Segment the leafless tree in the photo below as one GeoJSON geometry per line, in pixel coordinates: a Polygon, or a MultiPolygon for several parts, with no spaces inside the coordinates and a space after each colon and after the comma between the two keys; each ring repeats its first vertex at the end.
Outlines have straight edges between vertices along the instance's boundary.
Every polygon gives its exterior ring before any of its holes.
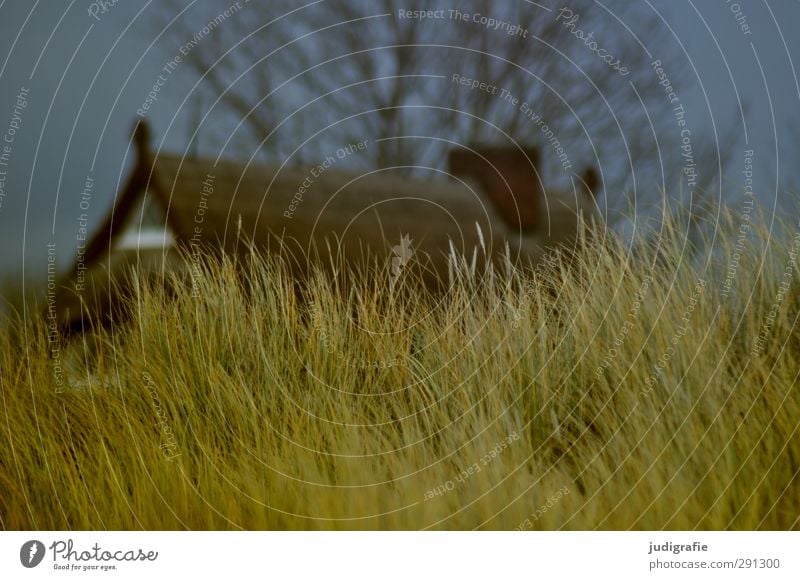
{"type": "Polygon", "coordinates": [[[310,0],[307,5],[293,0],[233,3],[240,8],[225,17],[219,4],[202,6],[169,0],[158,21],[178,49],[215,23],[185,54],[184,63],[203,79],[199,89],[216,124],[206,122],[202,129],[268,160],[292,163],[316,163],[347,143],[369,140],[371,147],[348,162],[367,168],[404,167],[415,173],[444,170],[448,150],[459,144],[516,142],[541,149],[546,181],[567,180],[590,163],[600,168],[610,213],[623,208],[634,185],[654,198],[681,178],[680,136],[670,102],[650,63],[661,58],[678,95],[685,66],[670,54],[659,54],[664,28],[651,8],[630,2],[607,4],[584,0],[546,6],[526,0],[456,0],[447,5],[431,0],[310,0]],[[454,75],[486,83],[491,89],[471,88],[453,81],[454,75]],[[434,11],[425,20],[403,17],[409,10],[434,11]],[[494,30],[475,14],[503,22],[494,30]],[[453,9],[467,15],[466,20],[456,17],[453,9]],[[523,103],[533,112],[525,115],[523,103]]]}

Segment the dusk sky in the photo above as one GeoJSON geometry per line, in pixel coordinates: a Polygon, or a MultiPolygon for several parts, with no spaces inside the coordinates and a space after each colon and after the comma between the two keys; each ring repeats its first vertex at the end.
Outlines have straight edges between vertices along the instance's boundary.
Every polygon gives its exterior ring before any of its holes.
{"type": "MultiPolygon", "coordinates": [[[[45,273],[47,244],[56,243],[59,271],[70,269],[82,193],[88,177],[94,180],[89,205],[90,229],[101,221],[130,169],[130,157],[126,160],[127,140],[137,112],[177,42],[153,27],[158,2],[118,2],[103,14],[87,0],[53,3],[7,0],[0,3],[0,41],[4,57],[0,66],[0,132],[13,139],[2,166],[0,206],[0,281],[7,290],[26,280],[30,292],[45,273]]],[[[800,180],[797,166],[800,131],[800,90],[795,63],[800,55],[800,43],[794,27],[800,20],[800,3],[794,0],[725,2],[643,1],[642,11],[658,11],[667,34],[663,51],[651,50],[653,58],[680,59],[690,63],[691,78],[681,79],[681,97],[694,124],[694,132],[709,141],[722,140],[733,128],[743,137],[726,168],[724,184],[731,188],[733,200],[743,187],[744,150],[752,148],[757,200],[770,214],[774,208],[790,209],[787,192],[798,192],[800,180]]],[[[186,146],[192,99],[186,96],[194,81],[188,70],[177,70],[149,111],[149,120],[165,149],[180,150],[186,146]]],[[[617,2],[599,5],[612,11],[617,2]]],[[[637,22],[624,23],[634,33],[637,22]]]]}

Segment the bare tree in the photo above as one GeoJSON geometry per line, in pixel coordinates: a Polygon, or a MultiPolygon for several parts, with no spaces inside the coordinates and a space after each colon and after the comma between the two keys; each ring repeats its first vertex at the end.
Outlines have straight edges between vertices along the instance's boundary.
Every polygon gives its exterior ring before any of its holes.
{"type": "MultiPolygon", "coordinates": [[[[663,60],[678,95],[684,66],[666,54],[657,54],[663,29],[653,11],[626,1],[611,8],[591,0],[571,0],[568,5],[544,5],[526,0],[458,0],[445,7],[432,0],[321,0],[304,5],[293,0],[271,0],[267,2],[238,2],[230,15],[207,5],[187,9],[169,26],[169,36],[180,46],[204,32],[185,54],[184,62],[202,77],[203,103],[214,103],[212,113],[228,119],[228,126],[215,125],[214,131],[267,160],[291,163],[316,163],[347,143],[369,140],[370,147],[348,161],[364,168],[404,167],[416,173],[444,170],[448,150],[459,144],[515,142],[540,148],[547,181],[568,180],[588,165],[599,166],[611,214],[625,206],[625,192],[642,185],[653,199],[681,177],[680,135],[667,94],[653,70],[652,61],[663,60]]],[[[185,8],[182,2],[170,0],[159,24],[167,24],[185,8]]]]}

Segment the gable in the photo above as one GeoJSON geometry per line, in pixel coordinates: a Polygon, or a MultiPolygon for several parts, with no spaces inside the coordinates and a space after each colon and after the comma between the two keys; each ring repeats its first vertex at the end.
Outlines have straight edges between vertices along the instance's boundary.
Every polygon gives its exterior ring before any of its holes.
{"type": "Polygon", "coordinates": [[[113,250],[153,250],[170,248],[174,242],[174,236],[167,223],[165,212],[161,206],[155,199],[152,193],[148,191],[141,195],[129,213],[114,241],[112,246],[113,250]]]}

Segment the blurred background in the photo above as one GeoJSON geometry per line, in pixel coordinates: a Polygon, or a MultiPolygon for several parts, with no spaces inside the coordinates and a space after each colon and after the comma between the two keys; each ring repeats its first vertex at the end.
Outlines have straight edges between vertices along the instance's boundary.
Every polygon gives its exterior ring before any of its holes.
{"type": "Polygon", "coordinates": [[[541,150],[543,178],[547,186],[563,186],[590,164],[599,169],[602,180],[601,208],[609,225],[629,239],[657,219],[664,194],[688,208],[686,234],[699,240],[702,228],[716,228],[714,208],[722,203],[741,208],[750,169],[756,205],[769,217],[797,215],[800,90],[796,68],[800,47],[794,27],[800,20],[800,3],[790,0],[769,2],[607,1],[572,0],[568,2],[379,0],[183,2],[173,1],[35,2],[12,0],[0,3],[1,84],[0,107],[0,284],[4,308],[20,308],[21,298],[42,295],[49,246],[55,249],[58,272],[66,273],[74,263],[80,214],[88,214],[88,232],[95,231],[107,214],[135,161],[129,137],[136,119],[146,119],[154,132],[154,146],[166,151],[300,165],[315,165],[343,145],[368,140],[375,145],[341,163],[358,170],[401,165],[414,177],[440,180],[452,143],[537,146],[541,150]],[[482,91],[461,78],[488,83],[482,91]]]}

